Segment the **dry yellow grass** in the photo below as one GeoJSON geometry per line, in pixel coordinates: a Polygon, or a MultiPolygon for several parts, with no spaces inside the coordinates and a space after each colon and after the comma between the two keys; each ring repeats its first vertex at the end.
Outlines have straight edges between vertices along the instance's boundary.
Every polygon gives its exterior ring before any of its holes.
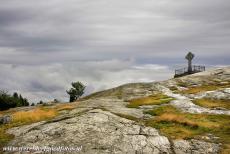
{"type": "Polygon", "coordinates": [[[126,106],[132,108],[136,108],[142,105],[158,105],[168,103],[172,100],[174,99],[172,98],[162,94],[157,94],[153,95],[145,97],[134,99],[130,100],[128,105],[126,106]]]}
{"type": "Polygon", "coordinates": [[[230,83],[229,81],[223,82],[215,82],[211,81],[211,80],[210,78],[210,83],[204,83],[203,85],[199,86],[192,87],[191,85],[186,86],[184,86],[188,88],[188,90],[181,91],[181,93],[188,94],[195,94],[201,92],[216,90],[222,89],[224,88],[228,88],[230,87],[230,83]]]}
{"type": "Polygon", "coordinates": [[[76,103],[73,103],[69,104],[59,104],[55,106],[44,106],[36,107],[33,109],[26,111],[16,111],[12,109],[12,110],[5,111],[0,113],[2,115],[6,114],[10,114],[12,117],[12,121],[10,124],[2,125],[0,127],[0,147],[2,147],[8,142],[12,139],[13,139],[13,135],[8,134],[6,133],[7,129],[11,129],[9,128],[20,126],[37,122],[51,119],[55,117],[59,114],[59,111],[66,110],[71,110],[75,108],[76,107],[76,103]]]}
{"type": "Polygon", "coordinates": [[[50,107],[39,107],[32,110],[26,111],[20,111],[13,113],[12,114],[13,119],[13,123],[18,123],[16,122],[23,123],[31,123],[44,120],[50,119],[58,115],[58,112],[64,110],[71,110],[75,108],[75,104],[58,104],[58,105],[52,108],[50,107]]]}
{"type": "Polygon", "coordinates": [[[204,86],[191,87],[187,90],[182,91],[182,93],[187,94],[195,94],[201,92],[210,91],[219,89],[218,88],[218,87],[214,85],[202,85],[204,86]]]}
{"type": "Polygon", "coordinates": [[[184,126],[188,126],[192,128],[204,127],[208,128],[213,129],[220,127],[221,126],[217,123],[210,120],[206,120],[206,115],[201,115],[203,114],[198,115],[186,114],[188,115],[181,113],[164,113],[158,116],[157,116],[155,120],[158,122],[171,122],[179,124],[184,126]],[[195,120],[198,119],[200,120],[195,120]]]}
{"type": "Polygon", "coordinates": [[[221,154],[230,154],[230,144],[224,144],[222,150],[221,149],[221,154]]]}
{"type": "Polygon", "coordinates": [[[66,110],[71,110],[75,108],[76,107],[73,103],[71,104],[63,104],[57,105],[55,109],[59,111],[66,110]]]}
{"type": "Polygon", "coordinates": [[[31,123],[40,121],[52,118],[56,116],[57,116],[58,112],[57,111],[53,109],[48,109],[50,110],[46,109],[46,110],[39,108],[34,109],[29,111],[19,111],[12,114],[13,119],[13,123],[31,123]]]}
{"type": "Polygon", "coordinates": [[[178,124],[179,125],[174,124],[176,125],[169,125],[167,126],[171,128],[170,129],[166,127],[164,127],[160,128],[160,131],[165,135],[173,139],[189,139],[196,135],[196,132],[194,131],[192,131],[185,127],[178,124]]]}
{"type": "Polygon", "coordinates": [[[58,115],[58,114],[57,110],[52,109],[37,108],[27,111],[20,111],[12,112],[11,114],[12,118],[12,122],[10,124],[2,125],[0,127],[0,147],[2,147],[8,142],[12,139],[14,138],[14,136],[6,133],[7,129],[9,129],[13,127],[21,126],[26,124],[30,124],[32,123],[41,121],[53,118],[58,115]]]}
{"type": "Polygon", "coordinates": [[[202,99],[197,99],[193,101],[195,104],[203,107],[210,108],[215,108],[220,107],[228,109],[230,109],[230,100],[224,99],[226,100],[222,99],[212,99],[204,98],[202,99]]]}
{"type": "Polygon", "coordinates": [[[170,114],[165,113],[161,115],[156,118],[156,121],[161,122],[159,121],[164,122],[162,121],[168,122],[172,122],[180,124],[185,126],[189,126],[195,128],[199,127],[197,126],[199,125],[195,122],[190,120],[179,114],[175,114],[169,113],[170,114]]]}
{"type": "Polygon", "coordinates": [[[162,134],[174,139],[180,139],[199,138],[199,136],[206,135],[204,134],[210,133],[220,138],[215,141],[223,144],[223,149],[222,153],[225,154],[229,152],[230,150],[230,136],[229,132],[230,128],[230,116],[228,115],[217,115],[201,114],[197,114],[183,113],[172,106],[168,105],[169,106],[163,106],[156,109],[151,110],[144,113],[147,113],[156,116],[152,119],[150,119],[145,122],[147,126],[151,126],[160,130],[162,134]]]}

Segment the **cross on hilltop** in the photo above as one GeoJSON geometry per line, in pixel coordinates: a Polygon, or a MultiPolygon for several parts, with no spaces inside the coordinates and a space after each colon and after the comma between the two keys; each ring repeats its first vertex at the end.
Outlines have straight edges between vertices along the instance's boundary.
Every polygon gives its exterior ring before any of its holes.
{"type": "Polygon", "coordinates": [[[186,56],[185,58],[188,60],[188,72],[192,72],[192,60],[195,56],[193,53],[189,52],[186,56]]]}
{"type": "Polygon", "coordinates": [[[187,67],[180,69],[175,70],[175,74],[174,77],[179,77],[187,75],[192,74],[199,72],[205,71],[205,66],[198,66],[192,65],[192,60],[193,60],[195,56],[196,55],[191,52],[189,52],[185,57],[185,59],[189,60],[188,61],[188,67],[187,67]]]}

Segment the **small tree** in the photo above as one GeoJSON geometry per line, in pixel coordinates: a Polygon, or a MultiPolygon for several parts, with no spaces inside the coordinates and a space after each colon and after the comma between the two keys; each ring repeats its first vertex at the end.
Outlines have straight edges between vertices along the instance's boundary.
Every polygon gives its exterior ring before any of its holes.
{"type": "Polygon", "coordinates": [[[58,103],[61,102],[57,99],[54,99],[53,101],[54,103],[58,103]]]}
{"type": "Polygon", "coordinates": [[[72,82],[72,88],[70,90],[66,91],[69,95],[70,96],[70,100],[68,101],[72,102],[78,99],[84,94],[85,86],[80,82],[72,82]]]}
{"type": "Polygon", "coordinates": [[[43,104],[45,103],[41,100],[37,103],[39,104],[43,104]]]}
{"type": "Polygon", "coordinates": [[[23,106],[29,106],[29,103],[27,99],[25,97],[23,100],[23,106]]]}
{"type": "Polygon", "coordinates": [[[18,99],[19,97],[17,92],[14,92],[13,95],[14,98],[18,99]]]}

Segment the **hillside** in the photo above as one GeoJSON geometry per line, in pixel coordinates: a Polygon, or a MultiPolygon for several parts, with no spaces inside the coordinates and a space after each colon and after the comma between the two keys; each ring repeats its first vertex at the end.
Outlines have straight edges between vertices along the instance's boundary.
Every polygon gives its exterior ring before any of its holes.
{"type": "MultiPolygon", "coordinates": [[[[125,153],[147,153],[145,154],[154,153],[184,154],[195,153],[214,154],[221,153],[225,154],[230,153],[230,67],[215,69],[183,77],[160,82],[144,83],[135,83],[123,85],[115,88],[95,93],[84,98],[80,101],[63,105],[45,106],[29,108],[20,108],[20,110],[11,110],[0,114],[9,114],[17,116],[12,123],[5,126],[1,125],[1,144],[11,146],[25,146],[30,147],[37,146],[41,147],[45,146],[56,147],[60,146],[77,147],[82,147],[79,153],[95,154],[112,153],[122,154],[125,153]],[[36,115],[32,115],[35,110],[36,115]]],[[[42,151],[36,151],[36,153],[42,153],[42,151]]],[[[46,152],[49,153],[58,153],[56,152],[46,152]]]]}

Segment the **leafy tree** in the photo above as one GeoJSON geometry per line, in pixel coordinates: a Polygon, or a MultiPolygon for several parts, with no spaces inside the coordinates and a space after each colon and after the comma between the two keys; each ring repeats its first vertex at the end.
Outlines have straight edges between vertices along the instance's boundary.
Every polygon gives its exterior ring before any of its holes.
{"type": "Polygon", "coordinates": [[[0,110],[6,110],[10,108],[18,107],[23,106],[28,106],[29,104],[28,100],[27,99],[22,97],[21,95],[19,96],[16,92],[12,94],[14,95],[7,94],[9,93],[6,91],[0,91],[0,110]]]}
{"type": "Polygon", "coordinates": [[[33,104],[32,102],[31,106],[35,106],[34,102],[33,104]]]}
{"type": "Polygon", "coordinates": [[[70,90],[66,91],[69,95],[70,97],[69,102],[72,102],[78,99],[84,94],[85,86],[80,82],[72,82],[72,88],[70,90]]]}
{"type": "Polygon", "coordinates": [[[0,110],[5,110],[13,107],[17,107],[16,106],[15,102],[14,102],[12,97],[9,95],[7,91],[2,91],[4,90],[0,91],[0,110]]]}
{"type": "Polygon", "coordinates": [[[13,96],[14,98],[18,98],[19,97],[17,92],[14,92],[13,96]]]}
{"type": "Polygon", "coordinates": [[[27,99],[25,97],[23,100],[23,106],[29,106],[29,103],[27,99]]]}

